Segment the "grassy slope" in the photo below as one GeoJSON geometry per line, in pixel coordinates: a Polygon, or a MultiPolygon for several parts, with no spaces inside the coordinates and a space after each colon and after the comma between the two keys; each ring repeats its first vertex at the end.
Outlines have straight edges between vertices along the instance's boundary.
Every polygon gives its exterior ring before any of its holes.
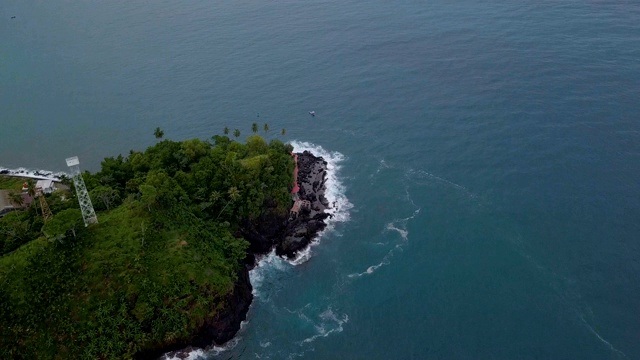
{"type": "Polygon", "coordinates": [[[200,241],[187,231],[164,229],[153,229],[149,214],[143,208],[125,205],[99,215],[100,224],[87,229],[90,234],[69,249],[74,240],[67,238],[66,245],[56,245],[42,238],[27,244],[11,255],[0,258],[0,283],[14,301],[30,303],[34,296],[46,295],[38,309],[25,305],[20,318],[26,318],[33,312],[40,317],[33,321],[40,327],[37,336],[26,327],[18,331],[18,338],[24,341],[22,350],[29,349],[29,353],[22,353],[27,358],[63,358],[78,357],[97,358],[101,355],[110,354],[117,358],[124,353],[128,357],[140,350],[188,337],[191,330],[203,323],[217,309],[210,307],[213,301],[232,290],[235,270],[226,265],[220,252],[213,249],[215,244],[200,241]],[[38,274],[29,266],[30,262],[42,265],[34,254],[44,253],[49,256],[58,256],[61,250],[66,253],[67,268],[52,268],[49,274],[38,274]],[[53,296],[46,291],[34,290],[32,286],[52,281],[65,284],[53,296]],[[25,277],[33,278],[34,282],[24,282],[25,277]]]}
{"type": "MultiPolygon", "coordinates": [[[[290,201],[289,188],[293,166],[288,149],[281,144],[268,149],[262,139],[254,138],[249,141],[247,154],[233,167],[236,153],[244,153],[244,146],[234,142],[226,144],[228,150],[204,152],[212,157],[201,166],[196,164],[193,178],[177,173],[178,183],[188,186],[192,183],[190,194],[197,194],[201,187],[198,181],[205,183],[208,191],[217,191],[223,196],[215,205],[209,204],[209,220],[196,210],[207,203],[185,204],[181,202],[162,210],[142,204],[142,200],[129,200],[112,210],[98,213],[99,224],[80,229],[78,240],[68,236],[62,245],[41,237],[26,244],[13,253],[0,257],[0,358],[49,359],[86,358],[90,359],[129,358],[143,350],[165,348],[175,342],[188,341],[195,330],[219,311],[224,297],[232,291],[239,267],[246,255],[247,243],[230,235],[239,226],[232,221],[213,221],[227,208],[222,218],[232,218],[250,206],[259,211],[264,197],[266,182],[271,198],[276,200],[277,208],[286,213],[290,201]],[[231,201],[226,192],[231,185],[242,190],[242,201],[231,201]],[[231,175],[236,182],[228,184],[231,175]],[[263,155],[270,150],[274,156],[263,155]]],[[[145,164],[156,164],[158,169],[181,168],[180,161],[190,159],[188,150],[198,149],[201,144],[186,142],[180,144],[164,141],[136,156],[129,165],[137,171],[148,171],[145,164]]],[[[0,176],[0,187],[17,188],[23,183],[23,179],[0,176]]],[[[121,176],[126,168],[111,158],[109,175],[121,176]]],[[[166,190],[166,182],[161,176],[142,174],[141,183],[153,176],[157,181],[153,185],[166,190]]],[[[141,199],[134,186],[133,198],[141,199]]],[[[103,181],[99,175],[93,181],[103,181]]]]}
{"type": "Polygon", "coordinates": [[[20,191],[22,187],[22,185],[27,179],[25,178],[15,177],[0,175],[0,189],[6,189],[20,191]]]}

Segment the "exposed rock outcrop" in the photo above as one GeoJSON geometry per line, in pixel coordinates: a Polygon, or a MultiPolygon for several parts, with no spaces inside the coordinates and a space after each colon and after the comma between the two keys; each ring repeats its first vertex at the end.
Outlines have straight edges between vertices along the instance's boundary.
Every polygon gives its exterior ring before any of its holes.
{"type": "Polygon", "coordinates": [[[238,274],[238,278],[232,291],[226,298],[222,300],[223,306],[217,313],[215,317],[208,320],[205,323],[190,339],[174,343],[170,345],[157,349],[148,350],[137,354],[136,359],[157,359],[166,353],[168,356],[182,358],[194,347],[206,349],[214,344],[222,344],[232,339],[240,328],[242,321],[246,320],[246,315],[253,298],[252,287],[249,278],[249,266],[243,266],[238,274]]]}
{"type": "Polygon", "coordinates": [[[277,255],[294,258],[299,251],[307,247],[316,235],[326,227],[324,220],[331,215],[324,211],[330,206],[325,196],[327,163],[322,157],[317,157],[309,152],[297,153],[298,179],[299,192],[293,195],[294,200],[308,200],[309,206],[301,207],[299,211],[293,212],[285,217],[275,215],[275,212],[268,208],[263,216],[253,223],[246,221],[240,234],[251,243],[250,251],[255,254],[265,254],[275,247],[277,255]]]}

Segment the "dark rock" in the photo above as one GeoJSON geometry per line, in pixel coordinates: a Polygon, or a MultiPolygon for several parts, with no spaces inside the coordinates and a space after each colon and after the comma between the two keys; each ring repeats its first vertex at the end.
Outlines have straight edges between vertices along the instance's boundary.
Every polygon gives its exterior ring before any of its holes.
{"type": "Polygon", "coordinates": [[[252,289],[249,279],[248,267],[243,267],[238,274],[238,279],[233,290],[226,298],[222,300],[223,308],[218,311],[216,316],[207,320],[197,333],[193,334],[190,339],[183,340],[161,348],[149,349],[141,352],[136,355],[136,359],[157,359],[166,353],[180,357],[189,352],[194,347],[207,349],[214,344],[219,345],[224,343],[232,339],[240,328],[241,322],[245,320],[248,309],[253,298],[252,289]]]}

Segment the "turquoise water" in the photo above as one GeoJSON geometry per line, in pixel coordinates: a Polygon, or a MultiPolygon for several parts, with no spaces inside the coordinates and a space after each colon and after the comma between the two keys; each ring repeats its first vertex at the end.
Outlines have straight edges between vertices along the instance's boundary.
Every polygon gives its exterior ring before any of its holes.
{"type": "Polygon", "coordinates": [[[334,191],[341,203],[341,217],[311,250],[310,259],[296,266],[269,256],[253,274],[257,298],[235,343],[209,353],[212,358],[255,359],[635,359],[640,358],[640,222],[640,3],[629,1],[353,1],[186,1],[116,1],[72,3],[63,1],[3,0],[0,9],[0,166],[65,170],[64,157],[79,155],[82,167],[96,171],[102,158],[153,144],[153,129],[159,125],[170,139],[208,138],[226,125],[249,132],[251,122],[268,122],[272,129],[287,128],[286,140],[322,151],[338,166],[334,191]]]}

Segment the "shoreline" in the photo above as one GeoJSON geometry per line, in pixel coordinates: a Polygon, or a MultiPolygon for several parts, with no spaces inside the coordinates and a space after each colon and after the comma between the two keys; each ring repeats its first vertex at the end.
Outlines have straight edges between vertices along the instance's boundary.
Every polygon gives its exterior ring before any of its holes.
{"type": "Polygon", "coordinates": [[[11,169],[3,167],[0,167],[0,175],[4,176],[13,177],[29,178],[33,179],[44,180],[52,180],[57,182],[61,182],[66,178],[70,178],[68,174],[62,171],[58,172],[54,172],[45,170],[30,170],[26,168],[21,167],[16,169],[11,169]]]}
{"type": "MultiPolygon", "coordinates": [[[[254,298],[254,290],[249,271],[259,266],[259,260],[272,253],[293,265],[302,263],[310,258],[311,246],[319,243],[319,238],[328,226],[327,220],[332,219],[336,211],[335,202],[333,208],[327,198],[330,164],[322,157],[326,152],[320,146],[313,149],[295,149],[292,153],[295,160],[294,180],[289,211],[285,215],[272,204],[266,204],[263,215],[251,222],[245,221],[234,236],[246,239],[250,245],[244,262],[238,271],[237,278],[232,290],[220,300],[221,309],[211,318],[206,320],[198,330],[193,332],[187,339],[136,354],[135,359],[186,359],[191,354],[198,354],[223,351],[233,347],[239,340],[238,333],[247,321],[247,316],[254,298]],[[323,155],[316,156],[317,151],[323,155]],[[305,206],[299,206],[303,201],[305,206]]],[[[15,169],[0,167],[0,176],[20,178],[45,179],[61,182],[69,175],[63,172],[55,173],[43,170],[30,170],[22,167],[15,169]]],[[[331,160],[333,154],[328,154],[331,160]]]]}

